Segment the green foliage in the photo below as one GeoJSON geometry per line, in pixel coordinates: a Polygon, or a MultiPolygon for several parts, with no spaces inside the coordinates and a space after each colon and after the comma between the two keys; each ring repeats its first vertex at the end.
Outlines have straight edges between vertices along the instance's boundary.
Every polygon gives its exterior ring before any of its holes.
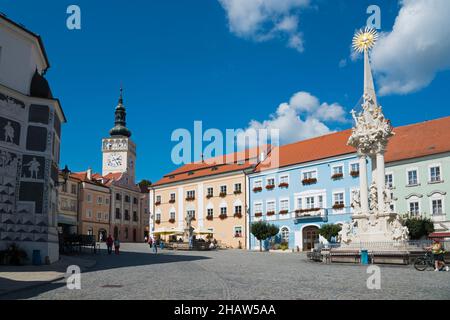
{"type": "Polygon", "coordinates": [[[137,184],[142,188],[147,188],[151,186],[152,184],[152,182],[148,180],[142,179],[144,180],[142,180],[137,184]]]}
{"type": "Polygon", "coordinates": [[[7,258],[6,259],[6,263],[9,264],[17,266],[21,265],[27,257],[27,253],[16,244],[12,242],[8,247],[3,253],[3,259],[7,258]]]}
{"type": "Polygon", "coordinates": [[[258,221],[260,222],[252,223],[251,228],[251,232],[254,237],[258,240],[260,241],[260,251],[262,251],[262,244],[261,242],[269,238],[276,236],[279,232],[279,228],[276,226],[272,224],[268,224],[267,222],[263,221],[258,221]]]}
{"type": "Polygon", "coordinates": [[[411,240],[418,240],[424,237],[426,237],[430,234],[434,232],[434,225],[432,221],[428,218],[416,217],[411,217],[406,219],[405,223],[404,223],[407,228],[408,226],[409,233],[411,240]]]}
{"type": "Polygon", "coordinates": [[[287,250],[288,250],[289,247],[288,244],[289,243],[283,242],[280,244],[280,249],[284,251],[287,250]]]}
{"type": "Polygon", "coordinates": [[[324,224],[319,230],[319,234],[323,237],[328,241],[331,241],[332,236],[333,237],[337,237],[338,233],[342,230],[341,226],[334,224],[324,224]]]}

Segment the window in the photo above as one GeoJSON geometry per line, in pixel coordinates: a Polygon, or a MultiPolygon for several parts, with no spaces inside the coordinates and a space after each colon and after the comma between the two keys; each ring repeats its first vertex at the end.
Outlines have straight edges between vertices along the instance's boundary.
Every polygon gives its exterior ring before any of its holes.
{"type": "Polygon", "coordinates": [[[289,243],[289,229],[287,227],[283,227],[281,230],[281,241],[284,243],[289,243]]]}
{"type": "Polygon", "coordinates": [[[137,222],[138,220],[138,218],[137,211],[133,211],[133,221],[137,222]]]}
{"type": "Polygon", "coordinates": [[[125,195],[125,202],[128,203],[130,202],[130,196],[129,195],[125,195]]]}
{"type": "Polygon", "coordinates": [[[413,215],[418,215],[420,213],[420,209],[419,202],[415,201],[414,202],[410,202],[409,205],[409,213],[413,215]]]}
{"type": "Polygon", "coordinates": [[[258,180],[254,182],[254,188],[261,188],[262,186],[262,181],[260,180],[258,180]]]}
{"type": "Polygon", "coordinates": [[[175,200],[175,193],[171,193],[170,195],[170,199],[173,203],[175,200]]]}
{"type": "Polygon", "coordinates": [[[275,184],[275,179],[273,178],[268,178],[267,181],[267,185],[272,186],[276,185],[275,184]]]}
{"type": "Polygon", "coordinates": [[[337,166],[333,167],[333,175],[342,175],[343,173],[343,166],[337,166]]]}
{"type": "Polygon", "coordinates": [[[207,190],[207,197],[213,197],[213,188],[212,187],[208,187],[207,190]]]}
{"type": "Polygon", "coordinates": [[[120,193],[116,193],[116,200],[119,201],[121,200],[121,196],[120,193]]]}
{"type": "Polygon", "coordinates": [[[207,216],[209,217],[213,217],[213,208],[208,208],[207,211],[207,216]]]}
{"type": "Polygon", "coordinates": [[[189,190],[191,191],[187,191],[187,199],[195,199],[195,190],[189,190]]]}
{"type": "Polygon", "coordinates": [[[125,228],[125,239],[128,239],[128,228],[125,228]]]}
{"type": "Polygon", "coordinates": [[[67,191],[67,184],[62,184],[62,192],[66,193],[67,191]]]}
{"type": "Polygon", "coordinates": [[[242,186],[241,183],[236,183],[234,186],[234,192],[237,193],[241,193],[242,186]]]}
{"type": "Polygon", "coordinates": [[[315,198],[313,197],[306,197],[306,209],[314,209],[315,207],[315,198]]]}
{"type": "Polygon", "coordinates": [[[161,221],[161,214],[159,213],[157,213],[155,219],[155,221],[161,221]]]}
{"type": "Polygon", "coordinates": [[[116,208],[115,215],[115,219],[121,219],[121,217],[120,208],[116,208]]]}
{"type": "Polygon", "coordinates": [[[71,193],[75,195],[77,194],[77,185],[75,184],[71,184],[71,193]]]}
{"type": "Polygon", "coordinates": [[[283,175],[285,176],[280,176],[279,181],[280,181],[280,185],[283,184],[283,185],[288,184],[289,184],[289,176],[287,175],[283,175]]]}
{"type": "Polygon", "coordinates": [[[275,212],[275,201],[268,201],[267,204],[267,212],[275,212]]]}
{"type": "Polygon", "coordinates": [[[88,209],[86,213],[86,217],[88,218],[92,218],[92,210],[88,209]]]}
{"type": "Polygon", "coordinates": [[[254,206],[254,210],[255,214],[261,214],[262,212],[262,203],[255,203],[254,206]]]}
{"type": "Polygon", "coordinates": [[[344,205],[344,193],[342,192],[338,192],[340,193],[335,193],[334,196],[334,204],[340,205],[344,205]]]}
{"type": "Polygon", "coordinates": [[[238,206],[234,206],[234,214],[242,214],[242,206],[240,205],[236,205],[238,206]]]}
{"type": "Polygon", "coordinates": [[[161,202],[161,197],[162,196],[158,195],[156,197],[156,203],[160,204],[161,202]]]}
{"type": "Polygon", "coordinates": [[[391,173],[387,174],[386,173],[385,178],[386,188],[390,188],[389,189],[393,188],[393,174],[391,173]]]}
{"type": "Polygon", "coordinates": [[[189,210],[188,209],[187,214],[191,219],[195,219],[195,210],[189,210]]]}
{"type": "Polygon", "coordinates": [[[97,200],[97,204],[102,204],[103,202],[103,197],[99,196],[98,196],[97,200]]]}
{"type": "Polygon", "coordinates": [[[436,200],[432,200],[432,214],[435,215],[442,215],[443,213],[443,208],[442,199],[434,199],[436,200]]]}
{"type": "Polygon", "coordinates": [[[170,218],[171,220],[175,220],[176,213],[173,211],[171,212],[170,213],[170,218]]]}
{"type": "Polygon", "coordinates": [[[87,235],[92,236],[93,234],[93,229],[91,228],[90,227],[87,231],[87,235]]]}
{"type": "Polygon", "coordinates": [[[126,220],[130,220],[129,211],[126,209],[125,208],[124,215],[124,219],[126,220]]]}
{"type": "Polygon", "coordinates": [[[289,211],[289,200],[287,199],[282,199],[284,200],[280,200],[280,211],[289,211]]]}
{"type": "Polygon", "coordinates": [[[225,185],[221,186],[220,187],[220,193],[223,194],[227,194],[227,186],[225,185]]]}
{"type": "Polygon", "coordinates": [[[220,214],[223,215],[227,215],[227,207],[221,207],[220,210],[220,214]]]}
{"type": "Polygon", "coordinates": [[[303,178],[304,180],[311,179],[316,179],[317,175],[317,172],[315,171],[306,171],[308,172],[303,172],[303,178]]]}
{"type": "Polygon", "coordinates": [[[110,198],[106,197],[105,202],[107,204],[109,204],[109,199],[110,198]]]}
{"type": "Polygon", "coordinates": [[[355,173],[359,173],[360,169],[359,167],[359,163],[352,163],[350,166],[351,172],[355,173]]]}
{"type": "Polygon", "coordinates": [[[408,184],[409,186],[413,186],[418,185],[418,175],[417,170],[409,170],[407,174],[408,174],[408,184]]]}
{"type": "Polygon", "coordinates": [[[242,227],[240,226],[236,226],[238,227],[234,227],[234,236],[237,238],[241,238],[242,236],[242,227]]]}
{"type": "Polygon", "coordinates": [[[318,208],[323,208],[324,204],[323,206],[323,197],[324,196],[320,195],[318,197],[318,208]]]}
{"type": "Polygon", "coordinates": [[[102,219],[102,213],[101,212],[97,212],[97,219],[100,220],[102,219]]]}
{"type": "Polygon", "coordinates": [[[133,197],[133,204],[137,205],[138,203],[138,199],[135,197],[133,197]]]}
{"type": "Polygon", "coordinates": [[[91,203],[92,202],[92,198],[91,194],[88,193],[87,196],[87,202],[91,203]]]}
{"type": "Polygon", "coordinates": [[[430,167],[430,182],[432,183],[441,182],[441,170],[440,166],[432,166],[434,167],[430,167]]]}
{"type": "Polygon", "coordinates": [[[296,208],[298,209],[302,209],[302,198],[300,197],[296,199],[296,208]]]}

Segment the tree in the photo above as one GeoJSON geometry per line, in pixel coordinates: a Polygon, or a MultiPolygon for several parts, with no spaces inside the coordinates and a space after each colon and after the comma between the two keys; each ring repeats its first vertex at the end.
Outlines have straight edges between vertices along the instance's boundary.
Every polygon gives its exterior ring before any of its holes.
{"type": "Polygon", "coordinates": [[[407,228],[408,226],[409,233],[411,240],[418,240],[424,237],[426,237],[430,234],[434,232],[434,225],[432,221],[428,218],[418,217],[411,217],[406,219],[405,223],[404,223],[407,228]]]}
{"type": "Polygon", "coordinates": [[[144,180],[142,180],[138,183],[139,187],[143,190],[148,190],[148,189],[152,184],[152,182],[148,180],[142,179],[144,180]]]}
{"type": "Polygon", "coordinates": [[[331,242],[331,238],[333,237],[337,237],[338,234],[341,229],[342,229],[340,225],[334,224],[323,224],[319,230],[319,234],[328,241],[331,242]]]}
{"type": "Polygon", "coordinates": [[[279,232],[279,228],[276,226],[272,224],[268,224],[268,223],[264,221],[260,221],[258,222],[252,223],[251,228],[251,232],[254,237],[258,240],[260,241],[260,251],[262,251],[262,241],[263,241],[271,237],[276,236],[279,232]]]}

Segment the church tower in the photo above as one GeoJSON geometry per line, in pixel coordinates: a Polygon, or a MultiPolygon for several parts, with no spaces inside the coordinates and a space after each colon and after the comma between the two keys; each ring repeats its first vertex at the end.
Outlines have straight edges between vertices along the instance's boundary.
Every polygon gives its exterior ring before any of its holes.
{"type": "Polygon", "coordinates": [[[126,110],[123,103],[122,87],[121,89],[118,104],[115,109],[115,126],[110,131],[110,137],[102,140],[103,163],[102,170],[102,175],[106,175],[110,173],[126,173],[134,184],[135,174],[136,146],[130,138],[131,136],[131,131],[126,126],[126,110]]]}

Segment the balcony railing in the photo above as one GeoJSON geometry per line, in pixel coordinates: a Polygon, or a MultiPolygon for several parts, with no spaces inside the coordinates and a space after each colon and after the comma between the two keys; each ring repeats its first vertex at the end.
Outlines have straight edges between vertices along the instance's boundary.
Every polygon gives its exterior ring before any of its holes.
{"type": "Polygon", "coordinates": [[[435,214],[431,215],[431,220],[434,222],[444,222],[448,219],[446,219],[446,214],[444,213],[440,214],[435,214]]]}
{"type": "Polygon", "coordinates": [[[325,217],[327,213],[327,209],[316,208],[313,208],[309,209],[303,209],[297,210],[295,211],[295,215],[297,219],[309,218],[316,217],[325,217]]]}

